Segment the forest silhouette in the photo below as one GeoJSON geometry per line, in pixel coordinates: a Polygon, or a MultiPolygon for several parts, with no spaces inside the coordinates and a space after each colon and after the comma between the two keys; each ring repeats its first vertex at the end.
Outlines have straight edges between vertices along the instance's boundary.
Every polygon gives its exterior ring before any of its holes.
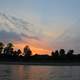
{"type": "Polygon", "coordinates": [[[48,63],[46,62],[50,63],[63,62],[80,62],[80,54],[74,54],[74,50],[71,50],[71,49],[66,52],[64,49],[57,50],[53,51],[50,53],[52,55],[44,54],[46,55],[42,55],[36,54],[32,55],[32,52],[28,45],[25,45],[24,49],[23,47],[23,53],[21,51],[20,49],[16,50],[14,50],[14,49],[13,45],[14,47],[13,43],[8,43],[6,47],[5,46],[3,42],[0,42],[0,61],[4,61],[7,62],[5,61],[12,62],[43,62],[48,63]],[[21,54],[25,54],[23,55],[21,54]]]}

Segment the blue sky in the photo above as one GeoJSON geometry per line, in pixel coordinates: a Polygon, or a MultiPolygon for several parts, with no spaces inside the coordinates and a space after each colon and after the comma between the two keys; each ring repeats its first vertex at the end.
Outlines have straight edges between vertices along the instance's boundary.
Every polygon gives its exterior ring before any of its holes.
{"type": "MultiPolygon", "coordinates": [[[[20,18],[34,25],[34,27],[31,27],[31,31],[33,31],[34,35],[42,39],[44,43],[45,41],[46,43],[44,44],[48,43],[47,48],[55,48],[53,49],[60,48],[64,48],[69,49],[67,48],[72,48],[76,50],[79,50],[80,46],[79,47],[80,39],[79,33],[80,25],[80,0],[0,0],[0,12],[3,13],[4,13],[11,16],[15,16],[16,18],[20,18]]],[[[42,44],[41,48],[43,46],[42,44]]],[[[7,28],[9,28],[8,26],[7,28]]],[[[27,34],[26,32],[25,34],[27,34]]],[[[31,35],[33,35],[32,33],[31,35]]]]}
{"type": "Polygon", "coordinates": [[[0,9],[3,13],[4,12],[15,14],[16,12],[17,16],[19,14],[23,16],[24,15],[25,17],[27,13],[31,13],[31,11],[34,16],[37,15],[35,16],[40,16],[44,22],[48,19],[52,18],[56,19],[56,16],[62,17],[66,18],[65,17],[71,18],[69,17],[78,17],[80,13],[80,9],[79,11],[80,7],[79,3],[80,5],[80,0],[5,0],[7,1],[3,0],[0,0],[0,9]]]}

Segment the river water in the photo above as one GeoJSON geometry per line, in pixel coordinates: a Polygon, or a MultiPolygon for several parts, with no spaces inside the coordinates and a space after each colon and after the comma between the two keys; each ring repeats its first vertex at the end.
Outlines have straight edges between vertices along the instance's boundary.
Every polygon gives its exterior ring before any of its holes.
{"type": "Polygon", "coordinates": [[[0,80],[80,80],[80,66],[43,66],[29,65],[0,65],[0,80]]]}

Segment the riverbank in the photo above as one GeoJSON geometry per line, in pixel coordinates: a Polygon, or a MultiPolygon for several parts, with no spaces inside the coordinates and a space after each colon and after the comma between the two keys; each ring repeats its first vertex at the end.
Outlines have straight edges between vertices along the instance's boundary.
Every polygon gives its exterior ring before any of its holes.
{"type": "Polygon", "coordinates": [[[71,62],[67,63],[59,62],[49,63],[37,62],[0,62],[0,65],[3,65],[1,64],[6,65],[33,65],[46,66],[80,66],[80,62],[71,62]]]}

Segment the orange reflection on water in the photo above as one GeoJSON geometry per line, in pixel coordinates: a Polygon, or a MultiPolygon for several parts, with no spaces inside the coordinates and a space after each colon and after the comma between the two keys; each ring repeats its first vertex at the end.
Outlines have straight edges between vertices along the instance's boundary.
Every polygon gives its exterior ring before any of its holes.
{"type": "Polygon", "coordinates": [[[26,72],[26,79],[31,80],[47,80],[48,78],[48,77],[49,73],[48,75],[49,69],[48,70],[46,66],[27,66],[25,70],[26,72]]]}
{"type": "Polygon", "coordinates": [[[25,77],[24,76],[25,72],[24,74],[24,65],[17,65],[13,67],[12,68],[12,79],[15,80],[24,80],[25,77]]]}

